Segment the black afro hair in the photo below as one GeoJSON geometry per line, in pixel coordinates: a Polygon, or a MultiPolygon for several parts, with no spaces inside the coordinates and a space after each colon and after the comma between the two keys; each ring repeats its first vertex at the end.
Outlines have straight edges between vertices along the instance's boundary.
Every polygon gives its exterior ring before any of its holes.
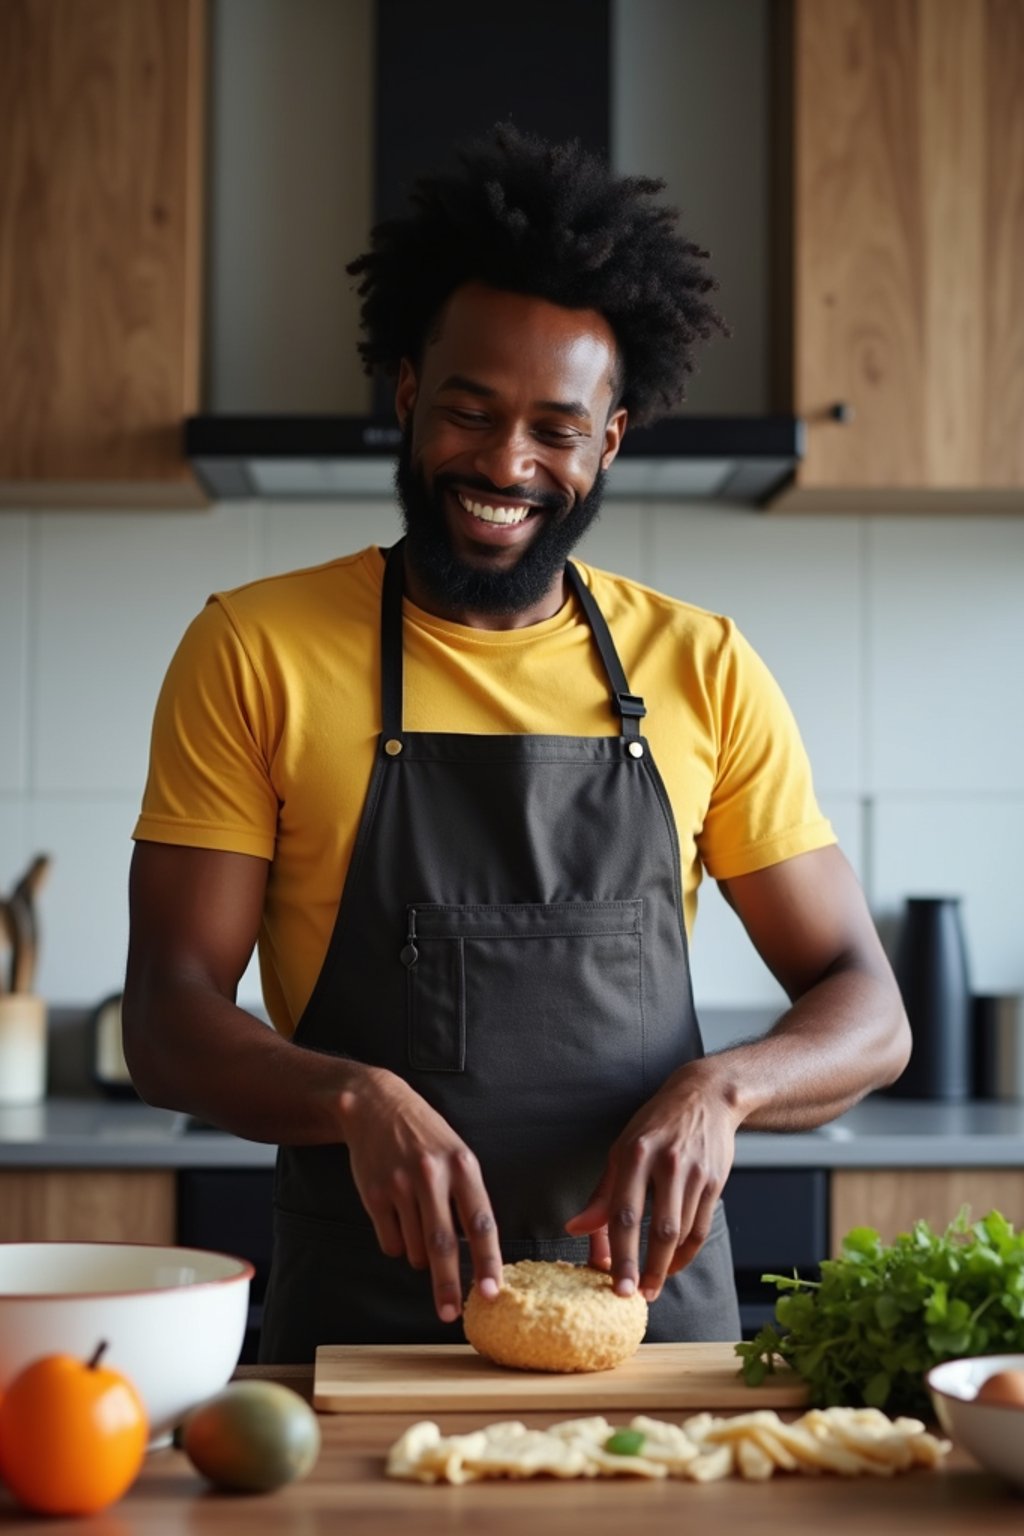
{"type": "Polygon", "coordinates": [[[718,286],[705,267],[709,253],[679,235],[676,210],[656,200],[665,182],[647,177],[619,177],[575,140],[555,145],[504,123],[460,150],[458,171],[417,178],[411,193],[411,214],[378,224],[371,232],[371,249],[349,264],[346,271],[360,279],[362,339],[358,347],[367,372],[395,373],[403,356],[417,364],[447,299],[459,287],[475,280],[500,290],[536,295],[558,305],[599,311],[612,327],[619,348],[621,368],[619,399],[634,426],[647,424],[670,411],[684,396],[697,344],[730,330],[708,297],[718,286]]]}

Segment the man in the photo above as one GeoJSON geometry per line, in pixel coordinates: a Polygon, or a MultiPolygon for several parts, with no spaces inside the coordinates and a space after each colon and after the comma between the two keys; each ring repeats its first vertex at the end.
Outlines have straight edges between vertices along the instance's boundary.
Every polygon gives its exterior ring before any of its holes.
{"type": "Polygon", "coordinates": [[[724,326],[710,303],[704,251],[681,239],[653,181],[617,179],[577,146],[549,146],[505,128],[463,155],[459,173],[420,181],[409,218],[382,225],[351,271],[361,277],[365,364],[395,372],[405,541],[217,595],[189,627],[162,688],[131,880],[131,939],[124,1009],[128,1064],[145,1099],[193,1112],[242,1136],[278,1143],[274,1254],[261,1347],[265,1359],[310,1359],[318,1342],[453,1340],[467,1281],[496,1295],[504,1260],[556,1256],[609,1268],[619,1294],[641,1289],[651,1304],[650,1339],[737,1337],[739,1324],[721,1196],[739,1127],[792,1131],[825,1122],[900,1073],[909,1055],[906,1017],[859,887],[815,803],[804,749],[777,686],[729,621],[567,559],[599,507],[602,483],[629,423],[645,423],[680,399],[696,341],[724,326]],[[706,1058],[692,1004],[686,939],[702,863],[717,880],[793,1004],[764,1039],[706,1058]],[[271,1031],[235,1007],[235,989],[257,937],[271,1031]]]}

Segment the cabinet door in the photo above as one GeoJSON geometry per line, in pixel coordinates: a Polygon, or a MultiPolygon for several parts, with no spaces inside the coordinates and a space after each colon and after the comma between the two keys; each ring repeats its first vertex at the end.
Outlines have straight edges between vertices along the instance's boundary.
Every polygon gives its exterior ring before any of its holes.
{"type": "Polygon", "coordinates": [[[182,418],[198,406],[204,0],[13,0],[0,6],[0,99],[4,106],[0,139],[0,501],[12,504],[140,503],[199,504],[203,501],[182,456],[182,418]]]}
{"type": "Polygon", "coordinates": [[[1017,1227],[1024,1227],[1024,1169],[930,1169],[915,1169],[834,1171],[831,1182],[830,1253],[837,1256],[843,1235],[855,1226],[876,1227],[884,1241],[890,1241],[900,1232],[909,1231],[917,1219],[926,1219],[935,1230],[941,1230],[967,1205],[974,1220],[996,1208],[1017,1227]]]}
{"type": "Polygon", "coordinates": [[[892,509],[1024,510],[1024,91],[1024,0],[791,0],[785,49],[791,73],[792,401],[807,423],[807,452],[794,489],[775,505],[892,509]],[[830,414],[839,401],[849,406],[852,418],[843,424],[830,414]]]}
{"type": "Polygon", "coordinates": [[[173,1171],[32,1169],[21,1171],[7,1169],[0,1172],[0,1242],[84,1241],[141,1242],[168,1245],[175,1243],[175,1175],[173,1171]]]}

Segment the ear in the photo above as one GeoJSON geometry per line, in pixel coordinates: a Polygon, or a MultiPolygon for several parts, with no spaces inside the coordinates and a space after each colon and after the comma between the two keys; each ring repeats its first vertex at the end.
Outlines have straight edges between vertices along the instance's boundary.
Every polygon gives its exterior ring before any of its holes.
{"type": "Polygon", "coordinates": [[[619,408],[611,414],[604,430],[604,444],[601,456],[601,469],[606,471],[613,461],[617,454],[628,423],[628,411],[624,408],[619,408]]]}
{"type": "Polygon", "coordinates": [[[399,424],[404,428],[415,406],[418,386],[417,378],[411,361],[407,358],[402,358],[400,365],[395,394],[395,408],[399,424]]]}

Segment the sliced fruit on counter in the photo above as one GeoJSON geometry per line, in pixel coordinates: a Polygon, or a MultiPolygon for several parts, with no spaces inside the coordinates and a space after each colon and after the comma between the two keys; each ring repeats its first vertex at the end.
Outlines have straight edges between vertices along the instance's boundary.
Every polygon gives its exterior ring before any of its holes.
{"type": "Polygon", "coordinates": [[[103,1341],[88,1362],[62,1353],[35,1359],[10,1381],[0,1402],[0,1474],[17,1500],[31,1511],[49,1515],[88,1515],[102,1510],[120,1498],[136,1479],[145,1455],[149,1429],[145,1408],[133,1384],[121,1373],[100,1364],[108,1345],[103,1341]]]}
{"type": "Polygon", "coordinates": [[[390,1449],[385,1470],[390,1477],[421,1482],[461,1484],[489,1479],[553,1476],[561,1478],[586,1477],[675,1478],[702,1483],[734,1476],[763,1482],[778,1473],[890,1476],[896,1473],[939,1466],[951,1445],[927,1432],[922,1421],[906,1418],[892,1420],[876,1409],[814,1409],[793,1422],[785,1422],[771,1409],[726,1417],[701,1412],[678,1424],[639,1415],[626,1427],[615,1429],[601,1416],[562,1421],[540,1431],[517,1421],[502,1421],[465,1434],[444,1436],[433,1420],[412,1424],[390,1449]]]}
{"type": "Polygon", "coordinates": [[[215,1486],[233,1491],[268,1492],[306,1475],[317,1462],[322,1435],[316,1415],[301,1395],[279,1383],[252,1380],[232,1383],[193,1410],[185,1420],[178,1440],[196,1469],[215,1486]]]}

